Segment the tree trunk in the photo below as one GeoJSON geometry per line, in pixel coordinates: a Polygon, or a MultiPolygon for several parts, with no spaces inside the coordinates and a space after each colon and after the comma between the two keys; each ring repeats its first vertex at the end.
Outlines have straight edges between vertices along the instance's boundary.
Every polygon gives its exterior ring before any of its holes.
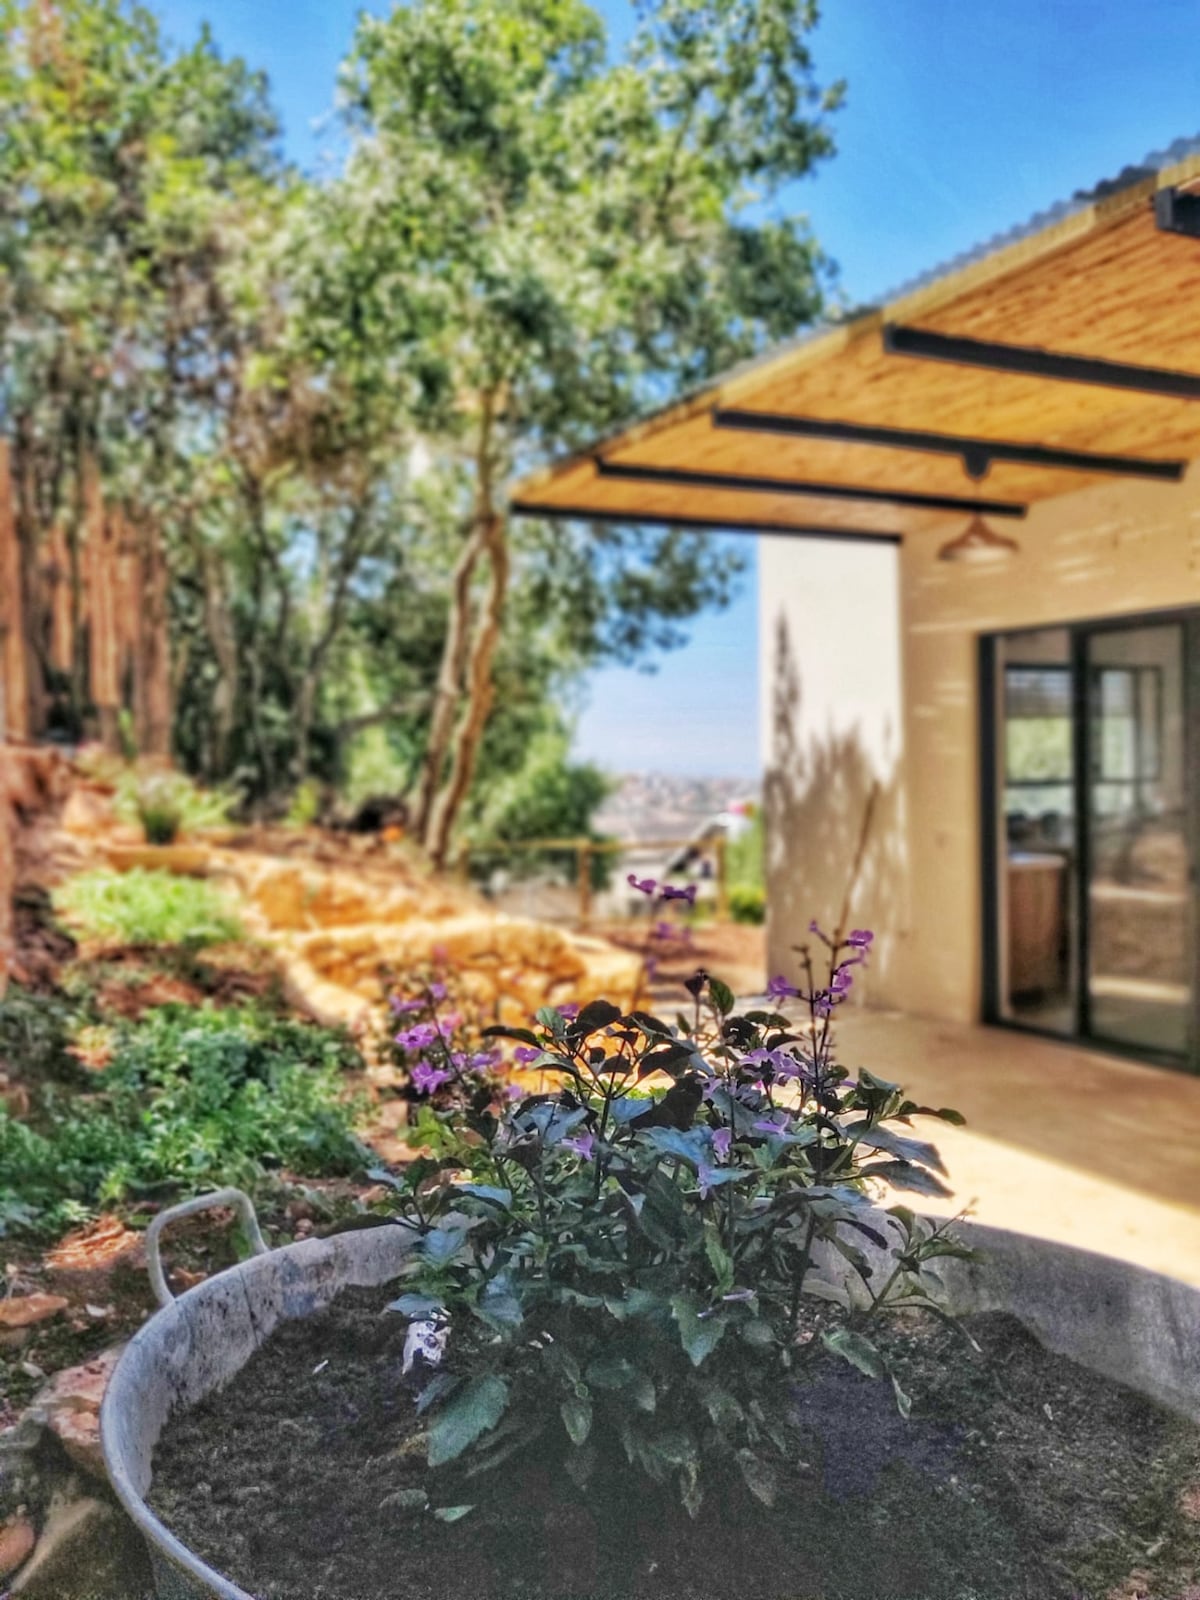
{"type": "Polygon", "coordinates": [[[491,457],[493,420],[496,398],[494,389],[481,394],[480,428],[476,448],[476,488],[474,514],[470,534],[457,560],[453,574],[450,607],[427,744],[413,818],[414,831],[428,843],[433,834],[435,804],[441,782],[468,663],[470,647],[472,583],[478,564],[488,547],[493,506],[492,501],[493,465],[491,457]]]}
{"type": "Polygon", "coordinates": [[[494,697],[492,667],[502,628],[509,573],[509,559],[506,519],[494,511],[489,514],[482,528],[490,567],[490,584],[472,641],[466,686],[466,700],[455,736],[449,777],[435,804],[425,836],[426,847],[436,867],[443,868],[446,864],[452,832],[470,785],[479,748],[494,697]]]}
{"type": "Polygon", "coordinates": [[[469,651],[472,579],[486,548],[486,527],[481,523],[475,526],[461,552],[454,569],[447,629],[434,699],[430,728],[413,819],[414,831],[423,838],[428,831],[451,737],[469,651]]]}
{"type": "MultiPolygon", "coordinates": [[[[29,738],[29,695],[23,599],[24,591],[20,543],[17,532],[9,448],[5,441],[0,440],[0,744],[7,738],[22,740],[29,738]]],[[[0,795],[0,834],[4,828],[3,799],[0,795]]],[[[0,883],[0,911],[3,905],[3,887],[0,883]]]]}

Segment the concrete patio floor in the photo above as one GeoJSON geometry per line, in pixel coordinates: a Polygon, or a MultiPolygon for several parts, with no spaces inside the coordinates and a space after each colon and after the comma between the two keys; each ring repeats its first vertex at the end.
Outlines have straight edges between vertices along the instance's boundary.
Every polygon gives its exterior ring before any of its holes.
{"type": "Polygon", "coordinates": [[[839,1057],[852,1072],[860,1066],[903,1085],[914,1100],[961,1110],[968,1124],[962,1129],[919,1118],[920,1131],[936,1143],[948,1167],[952,1198],[940,1201],[899,1195],[926,1212],[949,1215],[968,1207],[974,1219],[1113,1255],[1200,1285],[1200,1078],[1002,1029],[960,1025],[901,1014],[846,1007],[839,1017],[839,1057]]]}

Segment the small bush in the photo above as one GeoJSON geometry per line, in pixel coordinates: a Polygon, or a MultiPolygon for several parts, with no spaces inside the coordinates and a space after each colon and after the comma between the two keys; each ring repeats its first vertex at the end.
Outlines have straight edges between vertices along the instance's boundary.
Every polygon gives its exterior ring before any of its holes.
{"type": "Polygon", "coordinates": [[[112,1030],[111,1064],[96,1077],[97,1092],[85,1099],[45,1092],[34,1125],[0,1114],[0,1225],[51,1233],[77,1221],[97,1207],[168,1189],[187,1194],[231,1183],[254,1190],[269,1171],[287,1167],[307,1176],[355,1171],[362,1165],[362,1150],[352,1131],[359,1106],[346,1096],[342,1072],[360,1061],[346,1034],[278,1017],[251,1005],[227,1011],[168,1006],[112,1030]]]}
{"type": "Polygon", "coordinates": [[[205,880],[180,877],[165,872],[137,870],[126,873],[99,870],[83,873],[66,881],[54,894],[55,908],[83,938],[120,943],[205,946],[243,937],[244,930],[222,894],[205,880]]]}
{"type": "Polygon", "coordinates": [[[116,812],[123,820],[140,823],[148,844],[172,844],[179,835],[228,824],[232,799],[222,792],[203,789],[184,774],[168,770],[139,771],[133,767],[126,767],[117,782],[116,812]]]}
{"type": "MultiPolygon", "coordinates": [[[[920,1194],[946,1194],[936,1148],[907,1131],[915,1113],[961,1122],[955,1111],[918,1106],[898,1086],[861,1069],[853,1079],[837,1058],[831,1023],[874,943],[869,929],[827,936],[814,923],[796,984],[773,977],[766,1009],[738,1013],[733,992],[702,970],[687,982],[693,1015],[671,1022],[606,1003],[541,1009],[534,1028],[489,1027],[484,1040],[512,1039],[514,1065],[555,1076],[559,1090],[507,1096],[496,1088],[493,1059],[442,1014],[433,987],[394,1004],[404,1023],[399,1043],[422,1058],[411,1071],[430,1091],[409,1133],[422,1152],[395,1181],[401,1217],[417,1238],[401,1294],[389,1310],[442,1327],[450,1340],[447,1363],[420,1396],[419,1410],[430,1408],[427,1464],[438,1469],[470,1451],[468,1473],[500,1465],[522,1448],[569,1475],[582,1492],[632,1468],[676,1490],[691,1516],[740,1474],[752,1496],[773,1505],[780,1457],[789,1449],[779,1404],[815,1353],[829,1350],[863,1373],[890,1379],[902,1414],[911,1402],[868,1331],[885,1311],[937,1307],[924,1264],[971,1251],[900,1204],[884,1214],[868,1202],[887,1186],[920,1194]],[[802,1306],[833,1297],[845,1311],[805,1344],[796,1339],[802,1306]],[[821,1272],[836,1257],[857,1277],[857,1297],[821,1272]],[[796,1000],[799,1017],[773,1008],[796,1000]],[[653,1099],[638,1091],[666,1082],[653,1099]]],[[[689,894],[646,880],[636,884],[657,906],[689,894]]]]}
{"type": "Polygon", "coordinates": [[[760,925],[766,921],[766,897],[763,888],[746,885],[735,885],[729,892],[730,914],[734,922],[743,924],[760,925]]]}

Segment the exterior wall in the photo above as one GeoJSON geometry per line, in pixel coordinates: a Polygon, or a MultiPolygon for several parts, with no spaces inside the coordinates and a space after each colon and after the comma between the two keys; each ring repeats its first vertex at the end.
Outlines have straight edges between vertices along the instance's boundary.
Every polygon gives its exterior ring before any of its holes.
{"type": "Polygon", "coordinates": [[[765,541],[760,570],[770,904],[768,943],[772,968],[785,971],[812,915],[835,918],[836,883],[854,853],[847,819],[869,770],[879,773],[886,787],[850,920],[876,928],[880,952],[862,986],[868,1002],[965,1022],[978,1019],[981,999],[981,943],[977,639],[986,632],[1200,605],[1200,469],[1194,467],[1182,486],[1124,482],[1095,486],[1031,508],[1026,521],[1004,526],[1022,546],[1011,562],[992,568],[938,562],[936,550],[957,528],[908,537],[900,550],[765,541]],[[895,611],[887,616],[887,572],[898,572],[895,611]]]}
{"type": "Polygon", "coordinates": [[[772,972],[794,973],[796,958],[791,947],[807,938],[811,918],[830,928],[840,916],[868,805],[875,788],[867,847],[848,914],[852,925],[877,927],[882,935],[876,967],[881,975],[897,965],[896,943],[883,930],[908,923],[904,796],[901,781],[903,725],[900,619],[900,552],[896,546],[771,538],[760,540],[760,673],[769,895],[768,951],[772,972]]]}

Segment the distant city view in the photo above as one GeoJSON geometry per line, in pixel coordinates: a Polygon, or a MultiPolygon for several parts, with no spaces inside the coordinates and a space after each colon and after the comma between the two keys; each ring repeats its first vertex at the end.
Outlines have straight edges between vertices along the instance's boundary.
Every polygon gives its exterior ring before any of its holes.
{"type": "Polygon", "coordinates": [[[666,773],[630,773],[619,776],[616,789],[594,816],[594,825],[599,833],[632,841],[687,838],[701,825],[737,801],[759,801],[760,785],[756,780],[743,777],[689,777],[666,773]]]}

